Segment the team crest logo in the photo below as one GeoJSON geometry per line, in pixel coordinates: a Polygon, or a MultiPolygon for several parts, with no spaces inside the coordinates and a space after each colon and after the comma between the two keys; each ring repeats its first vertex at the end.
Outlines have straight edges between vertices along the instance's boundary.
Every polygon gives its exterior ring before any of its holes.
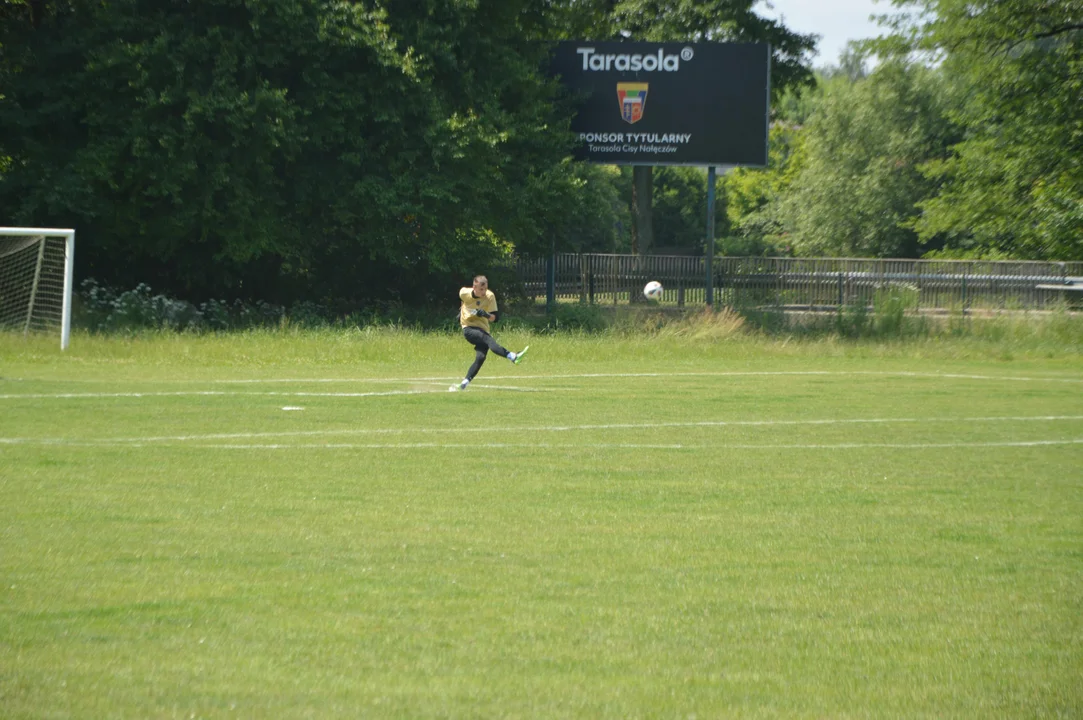
{"type": "Polygon", "coordinates": [[[621,116],[627,123],[634,124],[643,118],[648,87],[648,83],[617,83],[617,93],[621,108],[621,116]]]}

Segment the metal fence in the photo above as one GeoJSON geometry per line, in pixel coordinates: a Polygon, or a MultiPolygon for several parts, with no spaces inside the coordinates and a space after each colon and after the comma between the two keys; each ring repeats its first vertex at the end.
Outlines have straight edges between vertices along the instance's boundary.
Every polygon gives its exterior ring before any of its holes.
{"type": "MultiPolygon", "coordinates": [[[[883,259],[722,257],[714,259],[713,276],[714,300],[717,305],[740,307],[766,307],[797,310],[829,310],[847,306],[874,306],[878,294],[891,293],[905,297],[908,306],[918,310],[1014,309],[1042,309],[1059,303],[1083,300],[1083,262],[981,261],[952,261],[883,259]]],[[[703,257],[600,254],[558,254],[550,258],[518,259],[517,272],[527,296],[543,301],[551,296],[555,301],[618,305],[643,301],[641,290],[646,282],[657,279],[665,288],[662,306],[692,306],[706,303],[706,262],[703,257]]]]}

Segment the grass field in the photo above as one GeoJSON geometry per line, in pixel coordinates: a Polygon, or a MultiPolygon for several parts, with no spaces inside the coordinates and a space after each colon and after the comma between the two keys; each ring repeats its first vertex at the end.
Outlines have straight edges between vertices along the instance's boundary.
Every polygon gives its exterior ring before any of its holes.
{"type": "Polygon", "coordinates": [[[505,335],[509,347],[533,346],[519,367],[492,357],[469,392],[449,394],[473,354],[459,336],[389,330],[115,338],[77,336],[63,355],[50,340],[0,334],[0,717],[28,717],[1083,717],[1083,357],[1076,346],[948,341],[884,344],[651,336],[505,335]]]}

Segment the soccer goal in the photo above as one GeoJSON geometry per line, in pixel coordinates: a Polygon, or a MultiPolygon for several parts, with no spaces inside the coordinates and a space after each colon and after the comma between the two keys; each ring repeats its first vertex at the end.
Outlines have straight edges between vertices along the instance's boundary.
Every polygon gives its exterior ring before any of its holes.
{"type": "Polygon", "coordinates": [[[53,332],[59,327],[62,350],[67,348],[70,340],[72,284],[75,230],[70,229],[0,227],[0,328],[19,331],[25,335],[32,331],[53,332]]]}

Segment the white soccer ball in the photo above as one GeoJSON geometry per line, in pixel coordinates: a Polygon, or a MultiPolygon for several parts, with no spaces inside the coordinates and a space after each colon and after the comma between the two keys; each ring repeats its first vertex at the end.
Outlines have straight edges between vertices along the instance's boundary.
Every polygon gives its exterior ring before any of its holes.
{"type": "Polygon", "coordinates": [[[647,283],[643,289],[643,293],[646,298],[653,301],[662,299],[663,287],[661,283],[656,281],[652,281],[647,283]]]}

